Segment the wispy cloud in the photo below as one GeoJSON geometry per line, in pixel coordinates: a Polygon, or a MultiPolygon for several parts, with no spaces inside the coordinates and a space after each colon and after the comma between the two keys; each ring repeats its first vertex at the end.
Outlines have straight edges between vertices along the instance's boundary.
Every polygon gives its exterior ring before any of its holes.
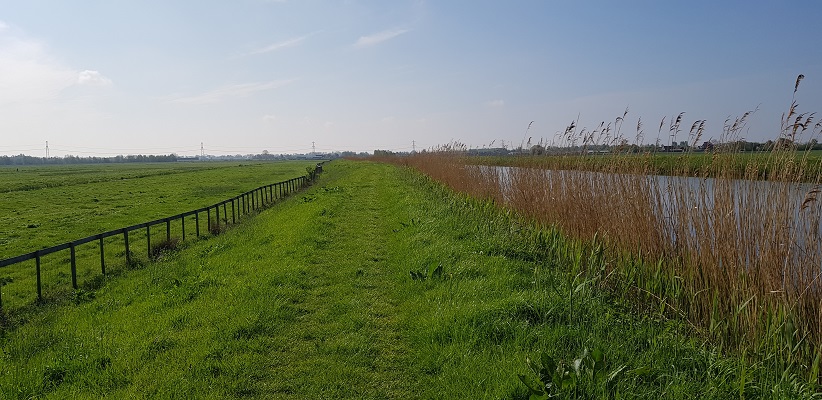
{"type": "Polygon", "coordinates": [[[109,86],[112,84],[112,80],[102,75],[100,72],[92,70],[84,70],[79,73],[77,83],[81,85],[102,86],[109,86]]]}
{"type": "Polygon", "coordinates": [[[238,98],[247,97],[259,92],[275,89],[286,85],[296,80],[291,79],[289,80],[280,80],[265,82],[248,83],[231,85],[226,85],[218,88],[198,95],[190,96],[178,97],[171,100],[172,103],[193,104],[208,104],[215,103],[232,98],[238,98]]]}
{"type": "Polygon", "coordinates": [[[0,22],[0,104],[37,102],[55,99],[63,90],[77,84],[78,71],[72,69],[54,58],[49,48],[40,41],[29,37],[3,22],[0,22]]]}
{"type": "Polygon", "coordinates": [[[392,39],[410,31],[411,30],[405,29],[399,29],[395,28],[370,35],[366,36],[361,36],[353,46],[360,48],[373,46],[392,39]]]}
{"type": "Polygon", "coordinates": [[[496,99],[498,100],[492,100],[485,103],[487,107],[496,108],[500,108],[505,106],[505,101],[500,99],[496,99]]]}
{"type": "Polygon", "coordinates": [[[308,36],[304,36],[293,38],[279,42],[263,47],[251,51],[245,54],[248,55],[255,55],[267,53],[272,52],[286,48],[296,46],[302,43],[308,36]]]}

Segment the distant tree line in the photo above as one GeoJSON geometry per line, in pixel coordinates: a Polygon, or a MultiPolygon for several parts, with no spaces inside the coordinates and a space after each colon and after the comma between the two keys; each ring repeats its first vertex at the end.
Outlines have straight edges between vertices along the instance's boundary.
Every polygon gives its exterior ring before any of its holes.
{"type": "Polygon", "coordinates": [[[176,162],[179,158],[176,154],[162,155],[120,155],[112,157],[81,157],[70,155],[62,157],[35,157],[22,154],[12,156],[0,155],[0,165],[55,165],[78,164],[130,163],[170,162],[176,162]]]}

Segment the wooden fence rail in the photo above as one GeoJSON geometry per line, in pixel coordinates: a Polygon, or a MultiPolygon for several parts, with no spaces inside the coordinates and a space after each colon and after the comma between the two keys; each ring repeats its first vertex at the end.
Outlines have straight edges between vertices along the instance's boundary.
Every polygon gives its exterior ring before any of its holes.
{"type": "MultiPolygon", "coordinates": [[[[80,245],[95,241],[99,243],[101,274],[106,275],[106,264],[103,239],[110,237],[122,235],[125,249],[126,263],[131,264],[131,253],[129,247],[129,232],[141,229],[146,230],[149,259],[152,255],[151,240],[151,226],[165,224],[166,240],[171,240],[171,223],[179,220],[182,227],[182,240],[185,241],[185,217],[195,216],[195,236],[200,237],[200,214],[205,212],[209,234],[220,231],[221,207],[224,224],[228,223],[228,206],[230,202],[231,220],[234,225],[240,217],[249,214],[264,207],[309,185],[323,169],[321,162],[310,175],[297,177],[284,181],[259,187],[246,192],[234,197],[209,206],[167,217],[112,230],[6,259],[0,260],[0,268],[35,259],[36,288],[38,300],[42,300],[41,258],[46,255],[65,250],[70,250],[70,266],[72,285],[73,289],[78,289],[75,248],[80,245]],[[212,225],[212,209],[216,223],[212,225]]],[[[2,310],[2,280],[0,280],[0,310],[2,310]]]]}

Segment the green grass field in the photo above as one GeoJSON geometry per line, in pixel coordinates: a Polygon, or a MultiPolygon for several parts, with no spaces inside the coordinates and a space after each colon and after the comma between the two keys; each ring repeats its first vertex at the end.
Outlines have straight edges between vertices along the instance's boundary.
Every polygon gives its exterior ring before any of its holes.
{"type": "MultiPolygon", "coordinates": [[[[282,181],[305,174],[306,168],[315,165],[315,161],[286,161],[288,162],[176,163],[18,167],[0,167],[0,260],[119,228],[177,214],[210,205],[263,185],[282,181]]],[[[3,284],[3,304],[7,309],[29,304],[36,296],[34,261],[0,268],[0,280],[3,284]]],[[[68,250],[43,257],[43,274],[44,296],[61,295],[70,286],[68,250]]],[[[101,272],[97,243],[91,243],[77,247],[79,280],[97,279],[101,272]]],[[[123,263],[124,249],[122,238],[108,238],[106,242],[107,262],[114,265],[123,263]]],[[[133,232],[132,252],[147,258],[145,232],[133,232]]],[[[187,219],[187,234],[193,236],[195,232],[194,217],[187,219]]],[[[172,224],[172,235],[179,238],[182,232],[181,223],[172,224]]],[[[155,244],[165,237],[165,230],[157,226],[155,244]]],[[[204,232],[208,229],[204,215],[199,228],[204,232]]]]}
{"type": "Polygon", "coordinates": [[[677,321],[665,318],[660,310],[637,309],[600,289],[600,283],[573,273],[580,263],[603,263],[598,247],[568,241],[553,231],[540,231],[495,206],[458,196],[408,170],[375,163],[339,161],[328,165],[316,186],[278,204],[221,235],[193,243],[156,261],[125,270],[69,300],[48,302],[27,313],[26,321],[4,331],[0,340],[0,398],[255,398],[300,399],[333,398],[370,399],[418,398],[425,399],[486,398],[492,399],[563,398],[802,398],[815,387],[762,361],[754,362],[711,348],[677,321]],[[556,384],[541,396],[529,392],[521,378],[535,386],[541,364],[552,364],[556,384]]]}
{"type": "MultiPolygon", "coordinates": [[[[757,179],[766,179],[775,167],[773,160],[774,154],[770,152],[754,152],[724,153],[720,152],[660,153],[585,155],[562,155],[514,156],[494,157],[486,156],[470,157],[465,160],[470,164],[485,165],[602,171],[609,171],[616,167],[645,174],[675,176],[679,175],[696,176],[716,176],[719,172],[740,178],[744,177],[748,166],[755,163],[759,170],[757,179]]],[[[804,161],[799,180],[813,183],[822,171],[822,150],[797,151],[790,157],[797,163],[804,161]]],[[[785,157],[785,153],[778,156],[785,157]]]]}

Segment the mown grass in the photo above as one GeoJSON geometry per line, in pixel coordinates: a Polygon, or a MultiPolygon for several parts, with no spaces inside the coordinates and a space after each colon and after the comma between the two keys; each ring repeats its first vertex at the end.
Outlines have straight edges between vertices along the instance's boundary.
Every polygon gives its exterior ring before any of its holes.
{"type": "Polygon", "coordinates": [[[74,304],[40,306],[23,325],[3,333],[0,363],[0,395],[4,398],[335,398],[377,399],[398,398],[528,398],[529,393],[518,375],[533,376],[526,363],[544,353],[569,366],[587,350],[602,349],[602,373],[587,373],[584,366],[574,384],[550,389],[559,398],[661,398],[800,397],[811,394],[814,386],[769,364],[748,362],[744,357],[727,357],[689,334],[689,326],[664,317],[664,311],[640,309],[607,291],[606,276],[586,276],[575,271],[599,269],[607,260],[598,244],[570,241],[553,230],[540,230],[492,204],[457,195],[415,172],[375,163],[339,161],[326,166],[326,172],[312,189],[277,205],[229,231],[122,274],[83,294],[74,304]]]}
{"type": "MultiPolygon", "coordinates": [[[[0,258],[7,258],[119,228],[168,216],[210,205],[263,185],[278,182],[305,174],[306,168],[317,164],[312,161],[290,161],[284,162],[230,163],[180,163],[168,164],[49,166],[0,168],[0,230],[0,258]]],[[[35,262],[30,261],[0,268],[0,285],[5,310],[28,306],[36,299],[35,262]]],[[[43,297],[52,300],[67,296],[71,286],[69,251],[67,250],[42,257],[43,297]]],[[[76,247],[78,282],[95,282],[102,273],[98,243],[94,242],[76,247]]],[[[136,263],[159,256],[158,249],[147,249],[147,231],[136,231],[129,234],[130,249],[136,263]]],[[[125,250],[123,237],[110,237],[103,242],[110,273],[124,264],[125,250]]],[[[164,226],[158,225],[151,229],[153,247],[169,240],[181,240],[183,235],[183,221],[176,221],[170,225],[169,238],[164,226]]],[[[185,234],[187,239],[210,231],[208,217],[203,213],[198,220],[192,216],[185,219],[185,234]]],[[[221,219],[232,211],[229,206],[225,211],[221,210],[221,219]]],[[[210,218],[217,220],[214,211],[210,218]]]]}

